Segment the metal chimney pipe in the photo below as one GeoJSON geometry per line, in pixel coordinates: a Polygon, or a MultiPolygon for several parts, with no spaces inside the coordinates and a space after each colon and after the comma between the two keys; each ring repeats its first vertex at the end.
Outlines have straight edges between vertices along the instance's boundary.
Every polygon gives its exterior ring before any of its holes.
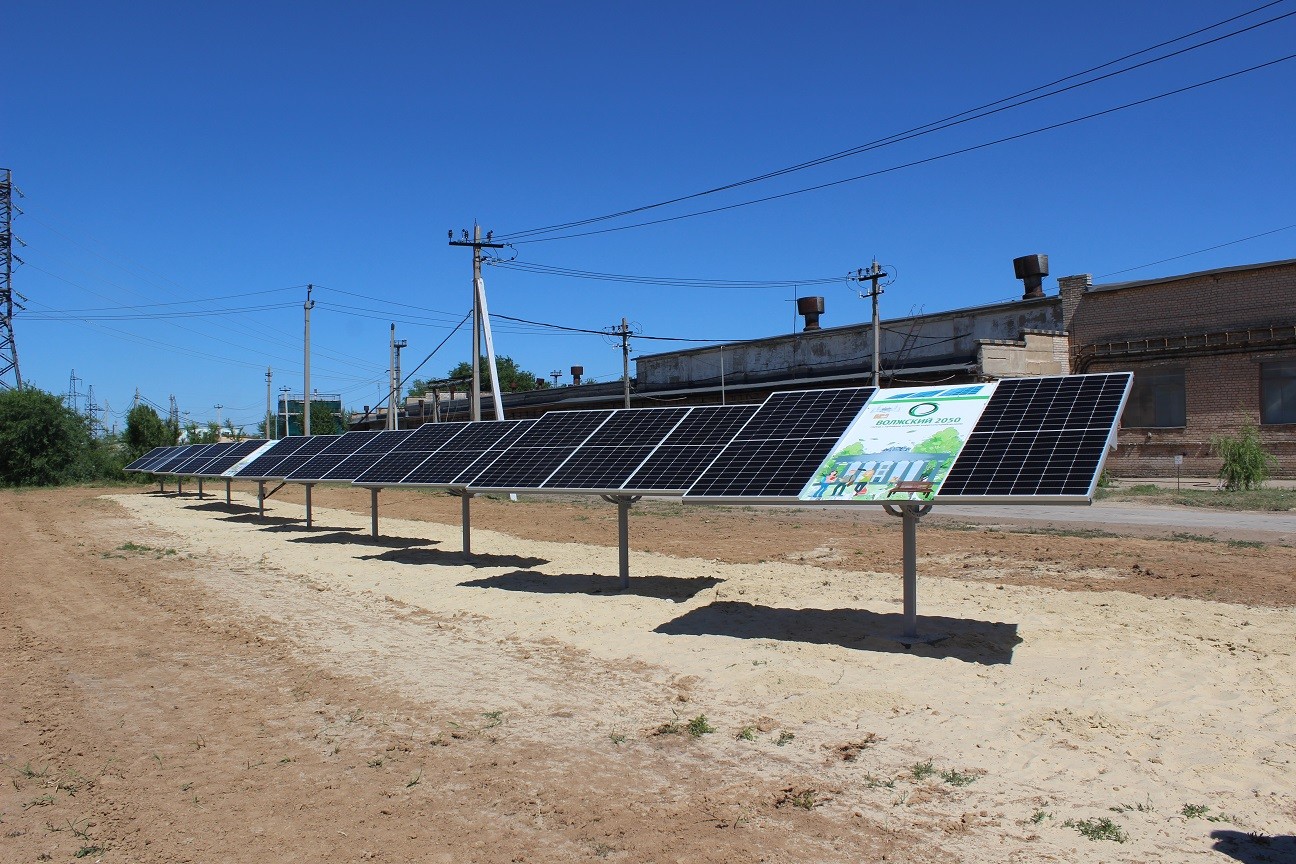
{"type": "Polygon", "coordinates": [[[1022,300],[1040,298],[1045,296],[1042,286],[1043,277],[1049,276],[1048,261],[1048,256],[1043,254],[1016,257],[1013,261],[1015,277],[1023,281],[1025,290],[1022,300]]]}
{"type": "Polygon", "coordinates": [[[815,331],[821,329],[819,322],[819,317],[825,310],[824,296],[809,296],[797,299],[798,313],[805,317],[804,331],[815,331]]]}

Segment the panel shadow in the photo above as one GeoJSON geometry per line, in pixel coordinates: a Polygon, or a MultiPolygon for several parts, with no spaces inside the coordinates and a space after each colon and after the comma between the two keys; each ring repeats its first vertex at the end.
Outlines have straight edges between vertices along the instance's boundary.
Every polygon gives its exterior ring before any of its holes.
{"type": "Polygon", "coordinates": [[[226,504],[222,501],[213,501],[207,503],[186,505],[185,509],[197,511],[210,511],[237,514],[246,514],[250,513],[255,514],[257,511],[257,507],[253,506],[236,503],[226,504]]]}
{"type": "Polygon", "coordinates": [[[1296,836],[1286,835],[1269,836],[1232,830],[1214,830],[1210,836],[1215,842],[1213,849],[1238,861],[1248,864],[1296,864],[1296,836]]]}
{"type": "Polygon", "coordinates": [[[654,632],[672,635],[719,635],[748,639],[766,639],[836,645],[847,648],[893,653],[907,651],[917,656],[956,659],[966,662],[993,665],[1011,663],[1015,646],[1021,643],[1016,624],[920,615],[918,631],[949,634],[947,638],[933,645],[917,644],[908,649],[893,638],[903,630],[903,616],[898,613],[878,613],[860,609],[797,609],[775,608],[722,600],[688,612],[655,628],[654,632]]]}
{"type": "Polygon", "coordinates": [[[440,542],[432,539],[383,535],[376,536],[366,533],[352,533],[353,529],[338,529],[326,534],[313,534],[289,538],[287,542],[299,543],[340,544],[366,546],[395,549],[407,549],[412,547],[434,545],[440,542]]]}
{"type": "Polygon", "coordinates": [[[304,530],[304,518],[296,518],[277,516],[257,516],[256,508],[252,508],[251,512],[233,516],[223,517],[224,521],[256,525],[265,527],[300,524],[304,530]]]}
{"type": "Polygon", "coordinates": [[[521,570],[460,583],[461,587],[497,588],[502,590],[557,594],[626,594],[666,600],[678,603],[687,601],[697,594],[723,581],[713,577],[678,578],[659,576],[631,576],[629,589],[620,589],[618,577],[593,574],[545,574],[532,571],[521,570]]]}
{"type": "Polygon", "coordinates": [[[475,568],[534,567],[549,563],[548,559],[510,555],[500,555],[485,553],[474,553],[466,557],[462,552],[433,549],[408,548],[391,550],[377,554],[356,556],[360,560],[374,560],[413,565],[470,566],[475,568]]]}

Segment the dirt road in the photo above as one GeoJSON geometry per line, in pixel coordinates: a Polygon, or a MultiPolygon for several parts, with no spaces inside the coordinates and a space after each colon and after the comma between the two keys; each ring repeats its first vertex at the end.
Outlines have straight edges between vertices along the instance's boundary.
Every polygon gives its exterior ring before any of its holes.
{"type": "Polygon", "coordinates": [[[384,537],[367,539],[366,494],[317,489],[317,528],[306,531],[294,499],[276,500],[266,523],[241,508],[122,489],[0,492],[6,542],[0,549],[0,701],[0,860],[248,861],[877,861],[1232,860],[1243,854],[1289,854],[1296,733],[1284,689],[1291,683],[1295,550],[1268,544],[924,528],[924,611],[954,634],[945,644],[906,652],[876,635],[894,623],[900,532],[834,515],[639,507],[632,522],[635,586],[615,595],[615,510],[581,503],[478,501],[479,555],[469,562],[456,552],[458,502],[434,495],[383,493],[384,537]],[[1126,840],[1091,840],[1077,827],[1107,818],[1126,840]]]}

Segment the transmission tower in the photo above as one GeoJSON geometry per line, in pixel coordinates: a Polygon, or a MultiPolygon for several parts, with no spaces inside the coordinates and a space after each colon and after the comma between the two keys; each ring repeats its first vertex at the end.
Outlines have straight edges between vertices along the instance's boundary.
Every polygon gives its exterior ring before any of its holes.
{"type": "Polygon", "coordinates": [[[69,379],[69,385],[66,398],[68,407],[73,413],[80,413],[79,403],[80,395],[77,384],[85,381],[77,376],[74,369],[71,369],[69,379]]]}
{"type": "Polygon", "coordinates": [[[21,389],[22,383],[13,328],[14,292],[12,285],[13,245],[12,223],[13,207],[12,198],[14,190],[10,169],[4,168],[0,170],[0,388],[21,389]],[[12,370],[12,383],[8,378],[12,370]]]}

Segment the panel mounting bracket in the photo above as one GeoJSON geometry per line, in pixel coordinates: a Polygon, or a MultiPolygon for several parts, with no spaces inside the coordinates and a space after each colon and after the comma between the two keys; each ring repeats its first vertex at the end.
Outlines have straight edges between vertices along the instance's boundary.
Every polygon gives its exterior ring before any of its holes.
{"type": "Polygon", "coordinates": [[[917,619],[917,528],[919,520],[931,511],[933,505],[908,503],[885,503],[884,508],[889,515],[903,518],[903,625],[901,633],[893,638],[909,649],[915,644],[932,644],[948,638],[948,634],[919,634],[917,619]]]}

